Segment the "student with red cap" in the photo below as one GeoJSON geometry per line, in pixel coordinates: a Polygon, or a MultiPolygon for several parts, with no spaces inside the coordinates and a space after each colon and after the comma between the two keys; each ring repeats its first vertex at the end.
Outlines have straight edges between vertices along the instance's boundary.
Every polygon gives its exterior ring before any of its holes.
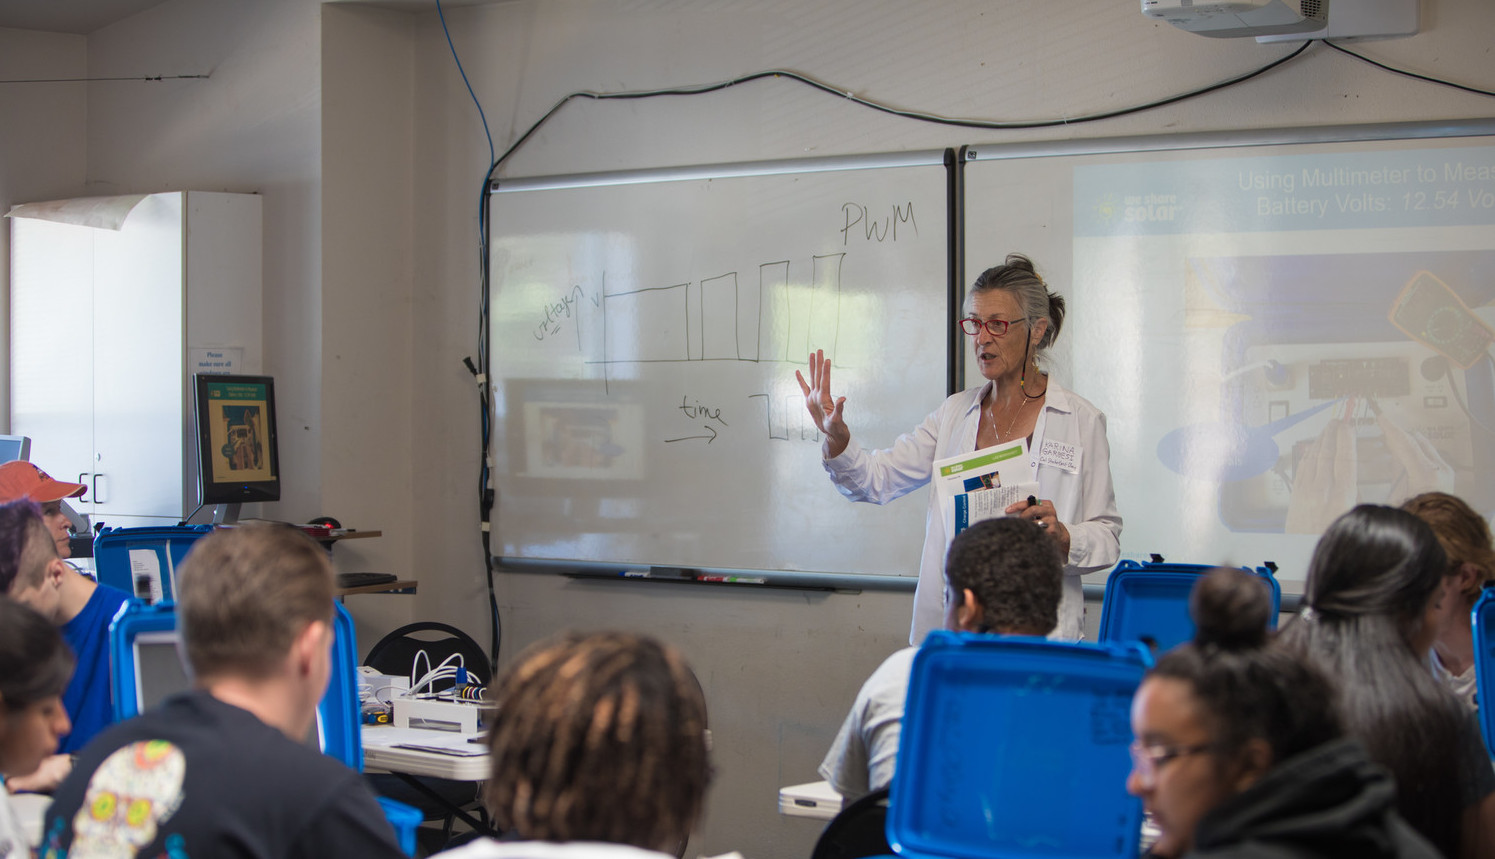
{"type": "Polygon", "coordinates": [[[82,496],[87,490],[86,484],[58,481],[29,461],[14,461],[0,465],[0,503],[8,503],[15,500],[28,499],[40,505],[45,522],[57,545],[59,557],[66,559],[71,555],[67,515],[61,510],[64,499],[82,496]]]}

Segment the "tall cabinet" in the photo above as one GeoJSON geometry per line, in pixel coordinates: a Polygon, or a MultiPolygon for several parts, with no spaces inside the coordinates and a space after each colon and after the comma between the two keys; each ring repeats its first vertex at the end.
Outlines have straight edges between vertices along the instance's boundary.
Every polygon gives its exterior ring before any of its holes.
{"type": "Polygon", "coordinates": [[[72,506],[111,527],[174,524],[197,506],[197,484],[191,412],[191,373],[208,350],[234,361],[233,373],[262,372],[262,206],[258,195],[203,192],[174,192],[122,198],[98,198],[21,206],[11,215],[11,433],[32,437],[31,460],[58,479],[88,483],[89,491],[72,506]]]}

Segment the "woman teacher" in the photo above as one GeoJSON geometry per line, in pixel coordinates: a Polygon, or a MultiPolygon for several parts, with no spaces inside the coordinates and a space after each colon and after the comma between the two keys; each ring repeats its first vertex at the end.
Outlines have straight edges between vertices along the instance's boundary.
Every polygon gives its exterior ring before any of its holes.
{"type": "MultiPolygon", "coordinates": [[[[986,383],[953,395],[911,432],[900,436],[888,450],[868,451],[855,442],[844,419],[845,398],[831,395],[831,362],[820,351],[809,355],[809,379],[795,371],[810,414],[823,435],[823,464],[839,491],[851,500],[886,503],[930,482],[934,461],[1023,438],[1028,442],[1030,475],[1020,479],[1039,483],[1041,501],[1033,506],[1022,500],[1005,511],[1035,521],[1051,536],[1065,561],[1065,579],[1055,638],[1077,640],[1082,636],[1084,607],[1080,575],[1112,567],[1118,559],[1122,521],[1117,511],[1110,471],[1104,415],[1090,403],[1041,373],[1038,362],[1057,337],[1064,317],[1064,298],[1050,292],[1027,257],[1011,253],[1005,263],[982,272],[971,288],[960,329],[972,338],[975,361],[986,383]]],[[[950,538],[937,495],[931,492],[910,640],[916,646],[929,630],[943,627],[943,561],[950,538]]]]}

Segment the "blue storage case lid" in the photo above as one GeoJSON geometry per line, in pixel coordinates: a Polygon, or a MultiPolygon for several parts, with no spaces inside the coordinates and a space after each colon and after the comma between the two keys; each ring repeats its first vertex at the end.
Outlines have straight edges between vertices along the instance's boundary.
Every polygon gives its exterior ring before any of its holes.
{"type": "Polygon", "coordinates": [[[1062,643],[1040,639],[932,631],[914,658],[887,823],[888,841],[900,855],[920,859],[1012,859],[1017,857],[1136,858],[1138,851],[1143,806],[1124,789],[1130,770],[1130,701],[1152,659],[1139,644],[1062,643]]]}
{"type": "Polygon", "coordinates": [[[214,530],[212,524],[197,525],[125,528],[103,528],[94,540],[95,567],[99,582],[124,591],[148,602],[175,601],[175,571],[195,541],[214,530]],[[146,551],[154,555],[156,576],[136,571],[131,557],[133,551],[146,551]]]}
{"type": "Polygon", "coordinates": [[[417,847],[416,834],[423,820],[423,813],[414,807],[383,796],[376,796],[376,800],[380,806],[386,819],[395,831],[397,843],[406,856],[415,856],[417,847]]]}
{"type": "MultiPolygon", "coordinates": [[[[1217,567],[1208,565],[1160,563],[1143,563],[1123,559],[1111,573],[1106,583],[1099,634],[1099,641],[1121,642],[1150,639],[1161,652],[1193,639],[1196,627],[1188,614],[1189,594],[1200,575],[1217,567]]],[[[1269,568],[1259,567],[1254,569],[1243,568],[1263,579],[1270,587],[1272,611],[1269,617],[1269,626],[1275,629],[1281,602],[1281,588],[1269,568]]]]}
{"type": "MultiPolygon", "coordinates": [[[[334,624],[335,635],[331,653],[331,673],[327,690],[318,705],[317,731],[321,750],[359,772],[364,768],[361,742],[361,709],[357,688],[357,648],[352,618],[341,604],[335,604],[334,624]]],[[[117,615],[110,627],[111,689],[116,720],[135,717],[140,711],[140,675],[136,661],[135,640],[143,634],[167,634],[174,639],[177,626],[175,604],[168,603],[157,605],[130,604],[117,615]]]]}
{"type": "Polygon", "coordinates": [[[1471,618],[1473,633],[1477,699],[1480,704],[1478,715],[1481,729],[1487,749],[1495,760],[1495,707],[1486,703],[1495,700],[1495,664],[1495,587],[1486,587],[1472,609],[1471,618]]]}
{"type": "Polygon", "coordinates": [[[170,603],[151,605],[140,603],[127,603],[111,623],[109,634],[110,662],[111,671],[110,678],[113,712],[116,721],[132,718],[141,712],[140,672],[135,647],[138,638],[145,634],[169,634],[170,639],[176,639],[176,615],[174,605],[170,603]]]}

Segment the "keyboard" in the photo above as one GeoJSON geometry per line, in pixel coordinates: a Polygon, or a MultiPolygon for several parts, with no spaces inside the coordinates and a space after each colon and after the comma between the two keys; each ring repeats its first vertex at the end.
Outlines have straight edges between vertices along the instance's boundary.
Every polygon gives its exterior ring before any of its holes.
{"type": "Polygon", "coordinates": [[[369,572],[337,573],[337,587],[345,589],[388,584],[398,580],[398,576],[394,574],[369,572]]]}

